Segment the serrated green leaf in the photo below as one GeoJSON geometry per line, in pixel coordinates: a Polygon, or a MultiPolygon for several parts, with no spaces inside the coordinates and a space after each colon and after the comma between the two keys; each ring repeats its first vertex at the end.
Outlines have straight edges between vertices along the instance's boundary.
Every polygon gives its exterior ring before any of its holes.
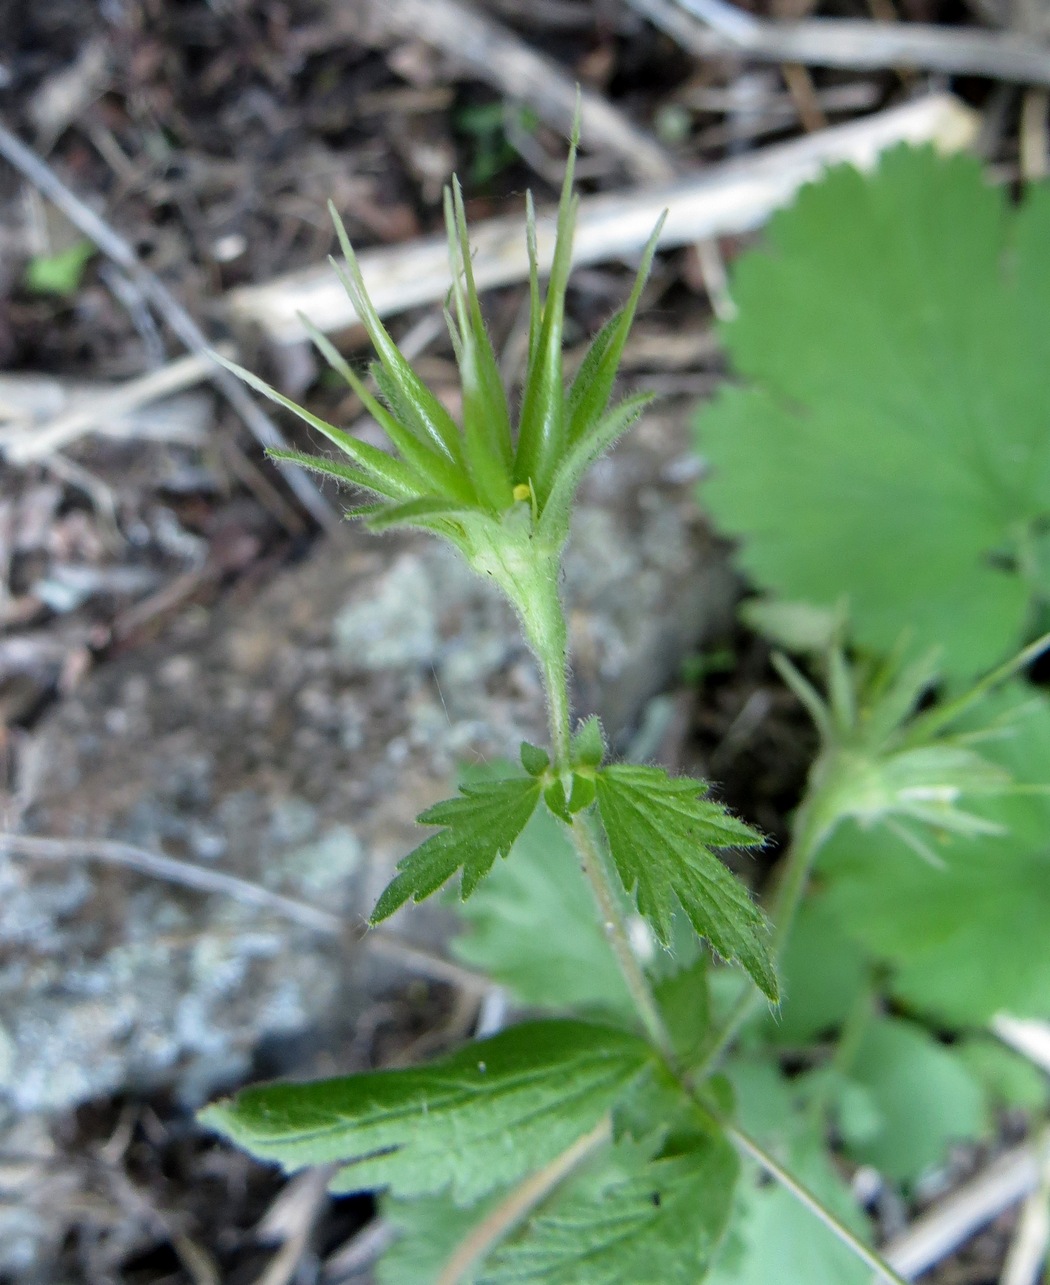
{"type": "Polygon", "coordinates": [[[611,1028],[569,1021],[543,1021],[518,1026],[425,1067],[380,1072],[303,1084],[275,1084],[250,1088],[201,1112],[201,1121],[261,1158],[274,1160],[291,1169],[314,1164],[344,1163],[332,1189],[347,1192],[387,1189],[404,1198],[449,1190],[455,1202],[466,1205],[544,1165],[596,1124],[618,1096],[650,1061],[651,1052],[645,1041],[611,1028]]]}
{"type": "Polygon", "coordinates": [[[944,1161],[950,1143],[980,1138],[989,1123],[982,1089],[953,1050],[938,1043],[921,1026],[902,1020],[885,1018],[868,1024],[846,1071],[849,1081],[867,1090],[874,1113],[874,1128],[850,1129],[848,1113],[840,1119],[845,1145],[854,1159],[871,1165],[893,1181],[914,1184],[925,1172],[944,1161]]]}
{"type": "MultiPolygon", "coordinates": [[[[810,1285],[871,1285],[872,1273],[780,1184],[772,1183],[756,1166],[747,1163],[738,1186],[738,1198],[722,1253],[704,1285],[768,1285],[780,1281],[810,1285]]],[[[864,1240],[869,1236],[866,1221],[830,1157],[807,1100],[806,1085],[784,1079],[773,1064],[740,1059],[726,1068],[736,1094],[738,1118],[746,1131],[760,1141],[826,1207],[864,1240]]]]}
{"type": "Polygon", "coordinates": [[[785,598],[831,606],[846,597],[857,640],[884,653],[893,647],[906,621],[915,649],[941,644],[946,674],[966,677],[989,667],[1019,645],[1031,594],[1020,564],[1025,539],[1050,508],[1050,439],[1046,432],[1045,372],[1050,358],[1050,332],[1035,320],[1050,308],[1050,200],[1042,189],[1031,189],[1015,215],[1003,190],[986,183],[975,159],[901,148],[885,155],[871,177],[840,168],[802,191],[794,206],[770,221],[766,249],[739,260],[732,285],[739,316],[724,329],[734,365],[751,386],[725,391],[699,419],[700,447],[712,467],[702,498],[723,530],[742,539],[740,561],[757,584],[785,598]]]}
{"type": "Polygon", "coordinates": [[[775,1001],[779,993],[765,919],[743,886],[711,851],[713,847],[754,846],[762,842],[761,836],[728,813],[721,805],[700,799],[708,788],[702,781],[671,777],[661,768],[615,764],[597,773],[598,807],[614,861],[625,890],[636,893],[639,911],[648,919],[661,942],[669,941],[673,911],[679,902],[693,926],[725,959],[739,962],[768,997],[775,1001]]]}
{"type": "Polygon", "coordinates": [[[398,872],[379,899],[370,919],[373,924],[381,922],[410,899],[419,902],[434,893],[458,870],[463,869],[461,895],[466,900],[489,871],[498,856],[506,856],[536,808],[542,787],[535,778],[524,776],[463,786],[460,797],[435,805],[416,818],[420,824],[445,827],[398,863],[398,872]]]}
{"type": "Polygon", "coordinates": [[[545,810],[537,810],[515,845],[511,859],[498,865],[459,911],[471,929],[453,940],[452,950],[456,957],[502,984],[521,1002],[554,1011],[600,1009],[634,1024],[636,1014],[617,962],[596,916],[593,896],[580,870],[578,858],[564,826],[545,810]]]}
{"type": "Polygon", "coordinates": [[[944,833],[932,840],[937,865],[920,859],[902,838],[884,826],[865,830],[847,823],[830,838],[818,858],[826,909],[869,954],[889,966],[891,991],[913,1009],[955,1026],[980,1025],[1000,1009],[1031,1017],[1050,1016],[1050,956],[1045,948],[1046,926],[1050,921],[1050,804],[1050,706],[1044,698],[1017,687],[984,704],[964,728],[985,757],[1007,770],[1017,783],[1014,792],[973,799],[972,812],[998,827],[1001,833],[972,836],[944,833]]]}
{"type": "Polygon", "coordinates": [[[587,1183],[559,1198],[532,1220],[519,1237],[490,1258],[478,1276],[478,1285],[622,1285],[626,1282],[658,1281],[663,1285],[699,1285],[722,1238],[731,1208],[739,1161],[724,1138],[696,1134],[680,1144],[680,1149],[646,1159],[633,1144],[623,1143],[612,1148],[602,1167],[588,1176],[587,1183]]]}

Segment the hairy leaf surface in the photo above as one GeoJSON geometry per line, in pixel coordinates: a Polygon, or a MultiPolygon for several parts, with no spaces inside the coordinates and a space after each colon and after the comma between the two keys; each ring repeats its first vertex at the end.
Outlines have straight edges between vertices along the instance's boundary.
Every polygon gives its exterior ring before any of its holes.
{"type": "Polygon", "coordinates": [[[1008,193],[986,182],[976,159],[901,148],[886,155],[871,178],[842,167],[802,192],[793,207],[771,220],[765,249],[741,259],[732,285],[739,316],[724,329],[732,359],[747,386],[724,391],[699,419],[700,447],[712,467],[702,498],[724,531],[741,538],[740,561],[755,582],[785,599],[830,607],[846,599],[857,640],[885,653],[906,627],[915,649],[940,644],[946,673],[967,676],[988,668],[1018,646],[1032,594],[1040,589],[1033,551],[1050,509],[1050,398],[1045,377],[1050,358],[1050,189],[1031,190],[1017,212],[1008,208],[1008,193]]]}
{"type": "Polygon", "coordinates": [[[661,942],[669,942],[673,912],[679,903],[695,929],[726,959],[740,962],[770,1000],[778,998],[777,980],[770,953],[766,921],[744,887],[710,849],[760,844],[762,837],[718,804],[702,799],[707,789],[705,783],[687,778],[672,778],[661,768],[615,764],[597,773],[598,807],[614,861],[625,890],[636,892],[638,909],[648,919],[661,942]]]}
{"type": "Polygon", "coordinates": [[[249,1088],[202,1113],[203,1121],[254,1154],[291,1168],[346,1161],[332,1187],[348,1192],[389,1188],[402,1198],[448,1190],[457,1203],[468,1204],[544,1165],[592,1127],[652,1058],[645,1041],[611,1028],[576,1022],[545,1021],[525,1024],[471,1045],[430,1066],[380,1072],[303,1084],[282,1083],[249,1088]]]}
{"type": "Polygon", "coordinates": [[[672,1152],[647,1157],[633,1141],[617,1143],[598,1171],[531,1221],[521,1236],[493,1257],[477,1277],[479,1285],[620,1285],[624,1282],[658,1281],[667,1285],[696,1285],[703,1280],[723,1235],[731,1210],[738,1163],[733,1149],[723,1137],[693,1135],[672,1152]]]}
{"type": "Polygon", "coordinates": [[[565,826],[542,808],[535,813],[515,845],[511,859],[497,866],[461,910],[471,929],[454,940],[454,955],[507,987],[520,1001],[548,1009],[601,1008],[633,1020],[636,1013],[610,945],[595,915],[593,896],[585,881],[565,826]]]}
{"type": "Polygon", "coordinates": [[[533,813],[541,795],[542,784],[532,776],[514,777],[462,786],[460,797],[437,804],[417,817],[419,824],[445,827],[398,863],[398,872],[379,899],[371,917],[372,924],[383,921],[409,899],[419,902],[432,894],[462,868],[461,894],[465,900],[490,870],[497,856],[506,856],[533,813]]]}

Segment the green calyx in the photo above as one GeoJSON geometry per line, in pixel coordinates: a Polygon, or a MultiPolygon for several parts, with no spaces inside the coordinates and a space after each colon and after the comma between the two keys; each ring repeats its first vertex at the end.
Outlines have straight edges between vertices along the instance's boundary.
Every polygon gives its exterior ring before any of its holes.
{"type": "Polygon", "coordinates": [[[980,739],[969,732],[953,732],[951,727],[993,690],[1047,646],[1044,637],[954,699],[917,713],[924,695],[934,689],[940,678],[937,652],[929,652],[904,664],[898,655],[870,673],[861,665],[850,666],[839,643],[833,641],[827,652],[827,698],[823,697],[785,655],[774,655],[775,666],[809,712],[821,736],[822,750],[812,769],[810,789],[819,846],[843,820],[852,819],[864,828],[886,825],[922,859],[935,866],[940,864],[925,836],[929,833],[948,833],[968,837],[998,833],[1001,828],[967,806],[969,800],[1010,793],[1015,786],[1009,773],[979,751],[980,739]]]}
{"type": "Polygon", "coordinates": [[[540,288],[534,211],[528,202],[531,310],[528,357],[516,430],[495,353],[484,323],[471,258],[463,197],[457,180],[444,195],[452,281],[445,314],[460,374],[463,411],[458,424],[399,351],[370,300],[357,259],[338,214],[330,207],[342,250],[342,263],[331,260],[379,357],[370,370],[375,393],[321,332],[304,318],[302,322],[323,358],[354,392],[388,438],[392,451],[380,450],[311,414],[241,367],[223,362],[248,384],[298,415],[339,450],[335,459],[291,451],[270,451],[271,457],[307,468],[367,494],[369,502],[348,512],[378,531],[397,526],[422,528],[452,541],[479,573],[494,576],[522,614],[526,590],[523,563],[556,573],[568,531],[570,511],[577,487],[588,467],[633,423],[650,398],[639,395],[610,406],[616,372],[653,255],[660,228],[649,238],[629,300],[597,335],[576,378],[566,387],[562,369],[563,324],[576,208],[572,185],[578,130],[574,134],[558,214],[554,258],[546,294],[540,288]]]}

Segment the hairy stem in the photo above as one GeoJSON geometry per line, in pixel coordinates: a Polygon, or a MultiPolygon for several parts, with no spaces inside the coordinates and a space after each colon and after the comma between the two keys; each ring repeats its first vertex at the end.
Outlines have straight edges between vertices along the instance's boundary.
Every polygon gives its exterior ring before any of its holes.
{"type": "Polygon", "coordinates": [[[607,1113],[591,1131],[578,1139],[547,1165],[523,1181],[462,1240],[444,1266],[435,1285],[457,1285],[466,1278],[471,1269],[505,1238],[567,1177],[581,1164],[612,1140],[612,1119],[607,1113]]]}
{"type": "MultiPolygon", "coordinates": [[[[567,631],[554,574],[525,579],[521,582],[525,589],[517,603],[527,634],[539,661],[546,694],[555,771],[562,775],[568,794],[571,751],[571,717],[567,675],[567,631]]],[[[673,1062],[672,1044],[645,973],[634,954],[626,921],[592,830],[582,816],[575,816],[570,831],[583,871],[594,895],[604,932],[611,945],[640,1018],[653,1045],[669,1063],[673,1062]]]]}
{"type": "Polygon", "coordinates": [[[893,1285],[906,1285],[904,1279],[829,1210],[801,1183],[774,1158],[747,1134],[726,1120],[720,1120],[721,1127],[737,1148],[754,1160],[776,1181],[803,1205],[857,1257],[875,1272],[879,1278],[893,1285]]]}
{"type": "Polygon", "coordinates": [[[605,865],[591,829],[585,819],[577,815],[571,827],[572,838],[581,862],[582,869],[591,887],[598,907],[603,929],[615,954],[626,984],[651,1041],[667,1062],[673,1064],[674,1058],[672,1043],[648,980],[631,946],[629,933],[613,888],[608,878],[605,865]]]}

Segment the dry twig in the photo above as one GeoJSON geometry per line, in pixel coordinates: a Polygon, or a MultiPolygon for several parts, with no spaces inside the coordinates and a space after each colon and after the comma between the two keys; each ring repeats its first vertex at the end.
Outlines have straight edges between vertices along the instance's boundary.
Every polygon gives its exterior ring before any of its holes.
{"type": "Polygon", "coordinates": [[[756,60],[861,70],[888,69],[928,70],[953,75],[972,75],[1022,84],[1050,85],[1050,51],[1032,39],[1015,34],[910,23],[884,23],[846,19],[805,19],[797,21],[763,21],[721,0],[626,0],[630,6],[690,52],[703,59],[733,53],[756,60]]]}
{"type": "MultiPolygon", "coordinates": [[[[967,146],[976,135],[978,117],[951,95],[931,95],[902,106],[764,150],[661,187],[586,198],[581,202],[574,245],[574,263],[580,265],[637,255],[663,209],[668,211],[661,246],[681,246],[714,236],[739,233],[754,228],[830,164],[850,163],[869,168],[884,149],[900,142],[932,142],[946,151],[967,146]]],[[[232,317],[261,327],[277,342],[298,342],[305,338],[299,312],[323,330],[332,331],[352,325],[357,317],[336,276],[327,264],[277,278],[268,284],[235,290],[226,298],[232,317]]],[[[447,240],[443,235],[363,252],[359,257],[367,288],[379,313],[385,316],[444,297],[448,287],[447,240]]],[[[528,272],[523,220],[513,217],[480,222],[471,229],[475,277],[481,290],[525,279],[528,272]]],[[[540,264],[549,266],[553,250],[554,220],[550,216],[540,219],[537,230],[540,264]]]]}
{"type": "MultiPolygon", "coordinates": [[[[275,913],[321,935],[339,937],[350,934],[352,927],[344,917],[269,889],[245,879],[119,841],[99,839],[70,839],[0,832],[0,853],[49,861],[96,860],[130,869],[152,877],[207,893],[225,895],[241,903],[275,913]]],[[[406,941],[388,930],[372,930],[361,939],[363,945],[402,967],[480,995],[491,985],[489,979],[459,964],[406,941]]]]}
{"type": "MultiPolygon", "coordinates": [[[[210,377],[215,363],[207,356],[190,354],[138,377],[77,399],[77,404],[38,427],[6,430],[0,438],[0,448],[9,462],[19,465],[37,462],[100,426],[108,426],[149,403],[184,390],[210,377]]],[[[219,347],[223,355],[231,355],[227,347],[219,347]]]]}
{"type": "Polygon", "coordinates": [[[1039,1163],[1034,1146],[1024,1145],[1001,1155],[981,1174],[957,1190],[922,1216],[883,1250],[883,1256],[903,1277],[914,1278],[944,1258],[1005,1210],[1025,1199],[1039,1183],[1039,1163]]]}

